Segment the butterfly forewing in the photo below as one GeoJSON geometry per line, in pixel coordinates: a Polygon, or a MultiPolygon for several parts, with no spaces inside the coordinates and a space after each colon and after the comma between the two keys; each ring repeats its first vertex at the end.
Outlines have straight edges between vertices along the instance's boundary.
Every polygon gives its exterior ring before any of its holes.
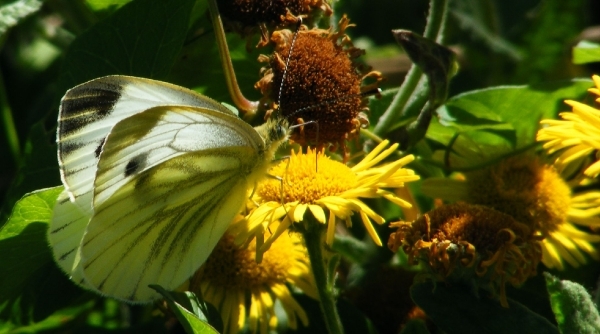
{"type": "Polygon", "coordinates": [[[267,167],[264,156],[264,141],[253,128],[236,117],[212,110],[180,106],[152,108],[123,120],[114,126],[104,145],[94,186],[94,214],[89,223],[81,245],[82,266],[86,281],[105,294],[117,298],[136,301],[148,301],[158,296],[147,285],[158,284],[168,289],[175,289],[194,273],[206,259],[244,202],[247,188],[257,170],[264,174],[267,167]]]}
{"type": "Polygon", "coordinates": [[[94,183],[94,207],[98,206],[112,195],[124,184],[134,176],[160,163],[186,153],[207,150],[219,150],[237,147],[247,147],[253,151],[260,152],[264,151],[264,142],[250,126],[235,116],[226,115],[214,109],[224,107],[217,105],[212,109],[181,106],[155,107],[138,114],[132,119],[124,120],[114,127],[107,139],[110,145],[105,144],[98,166],[98,170],[94,183]]]}
{"type": "MultiPolygon", "coordinates": [[[[61,101],[58,121],[59,125],[57,135],[59,164],[63,183],[71,199],[85,211],[91,203],[91,194],[98,161],[105,139],[114,125],[125,118],[150,108],[163,105],[186,105],[211,108],[218,103],[185,88],[163,82],[140,78],[124,76],[108,76],[93,80],[75,87],[67,92],[61,101]]],[[[232,115],[228,109],[219,107],[219,111],[232,115]]]]}

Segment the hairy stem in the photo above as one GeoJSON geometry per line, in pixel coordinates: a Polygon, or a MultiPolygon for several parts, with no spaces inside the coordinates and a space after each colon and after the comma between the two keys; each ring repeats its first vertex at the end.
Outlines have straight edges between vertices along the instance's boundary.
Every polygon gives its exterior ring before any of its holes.
{"type": "MultiPolygon", "coordinates": [[[[407,74],[403,83],[385,112],[379,119],[373,131],[375,135],[383,137],[394,125],[398,118],[406,108],[409,98],[415,94],[416,89],[420,86],[419,82],[426,79],[421,70],[414,63],[407,74]]],[[[430,9],[424,34],[424,37],[435,41],[439,43],[443,43],[444,32],[449,0],[431,0],[430,9]]]]}

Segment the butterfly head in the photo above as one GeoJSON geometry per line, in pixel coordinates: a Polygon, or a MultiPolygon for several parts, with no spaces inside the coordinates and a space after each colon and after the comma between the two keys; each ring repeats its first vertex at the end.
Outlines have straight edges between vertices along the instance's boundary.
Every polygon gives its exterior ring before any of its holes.
{"type": "Polygon", "coordinates": [[[265,147],[269,150],[274,150],[279,147],[282,143],[288,139],[290,132],[290,127],[289,123],[287,119],[278,115],[274,115],[274,117],[269,118],[266,123],[254,129],[258,132],[265,142],[265,147]]]}

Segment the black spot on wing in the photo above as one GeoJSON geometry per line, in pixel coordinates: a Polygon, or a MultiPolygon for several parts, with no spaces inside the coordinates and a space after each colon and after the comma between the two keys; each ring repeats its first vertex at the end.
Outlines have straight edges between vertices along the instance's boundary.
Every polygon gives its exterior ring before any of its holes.
{"type": "Polygon", "coordinates": [[[96,159],[97,157],[98,159],[102,151],[103,146],[105,142],[106,138],[103,138],[100,142],[100,143],[94,151],[96,159]]]}
{"type": "Polygon", "coordinates": [[[110,115],[121,96],[122,85],[107,83],[104,81],[92,81],[76,87],[68,91],[61,101],[60,111],[59,136],[66,136],[82,128],[91,123],[102,119],[110,115]]]}
{"type": "Polygon", "coordinates": [[[144,169],[146,165],[147,161],[147,157],[148,155],[147,153],[143,153],[131,159],[126,165],[124,173],[125,177],[127,177],[140,171],[144,169]]]}

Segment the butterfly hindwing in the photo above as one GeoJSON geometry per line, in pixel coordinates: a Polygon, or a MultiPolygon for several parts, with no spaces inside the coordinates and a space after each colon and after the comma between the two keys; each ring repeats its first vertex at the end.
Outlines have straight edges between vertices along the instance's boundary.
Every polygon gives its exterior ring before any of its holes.
{"type": "Polygon", "coordinates": [[[79,247],[87,225],[91,216],[91,209],[87,212],[82,211],[78,206],[71,202],[68,194],[65,189],[59,196],[55,205],[52,217],[48,231],[48,240],[53,249],[54,258],[62,270],[68,274],[73,281],[80,285],[84,285],[83,276],[80,265],[80,256],[79,247]]]}
{"type": "Polygon", "coordinates": [[[206,259],[244,202],[250,175],[256,172],[258,165],[264,164],[264,141],[253,128],[236,117],[209,109],[180,106],[154,107],[127,118],[115,125],[108,136],[101,155],[94,187],[94,214],[89,223],[81,245],[82,266],[86,281],[104,294],[125,300],[148,301],[158,297],[147,285],[158,284],[168,289],[175,289],[194,273],[206,259]]]}
{"type": "MultiPolygon", "coordinates": [[[[123,76],[108,76],[93,80],[75,87],[68,91],[61,101],[58,121],[59,125],[57,133],[59,166],[63,183],[72,201],[86,211],[91,202],[91,193],[99,156],[107,136],[114,125],[125,118],[156,106],[165,105],[186,105],[209,108],[214,108],[218,103],[186,88],[158,81],[142,78],[123,76]]],[[[232,115],[231,111],[219,105],[219,111],[232,115]]]]}

